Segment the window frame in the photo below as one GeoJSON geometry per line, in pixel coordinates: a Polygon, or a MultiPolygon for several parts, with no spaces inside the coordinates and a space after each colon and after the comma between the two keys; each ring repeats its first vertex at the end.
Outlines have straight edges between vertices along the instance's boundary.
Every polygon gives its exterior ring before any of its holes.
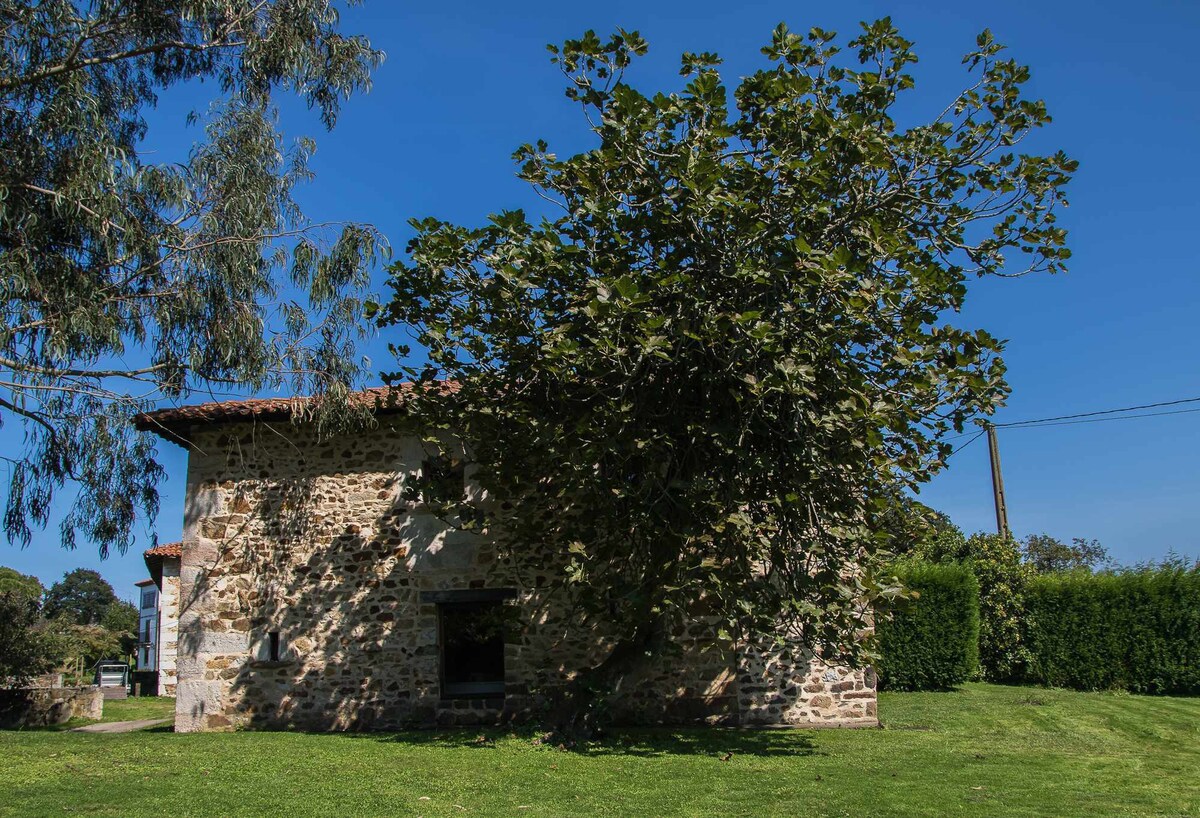
{"type": "Polygon", "coordinates": [[[473,607],[484,608],[493,606],[502,610],[506,602],[516,597],[516,589],[471,589],[458,591],[423,592],[421,596],[422,603],[437,605],[437,636],[439,691],[441,700],[484,699],[502,699],[505,695],[508,668],[505,655],[506,632],[502,625],[500,636],[500,678],[477,682],[454,682],[447,679],[447,653],[446,612],[473,607]]]}

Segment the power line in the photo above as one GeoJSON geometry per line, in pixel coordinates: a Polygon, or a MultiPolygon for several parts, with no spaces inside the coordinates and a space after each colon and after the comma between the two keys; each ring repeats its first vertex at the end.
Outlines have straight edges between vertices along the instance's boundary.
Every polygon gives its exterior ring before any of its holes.
{"type": "MultiPolygon", "coordinates": [[[[1016,424],[1016,428],[1040,428],[1045,427],[1125,420],[1160,416],[1184,414],[1200,412],[1200,408],[1148,413],[1113,417],[1106,417],[1056,422],[1043,422],[1037,423],[1031,422],[1016,424]]],[[[1011,428],[1012,424],[996,424],[997,428],[1007,427],[1011,428]]]]}
{"type": "MultiPolygon", "coordinates": [[[[1102,415],[1118,414],[1142,409],[1177,405],[1196,402],[1200,402],[1199,397],[1129,407],[1022,421],[992,424],[996,428],[1032,428],[1101,422],[1193,413],[1200,412],[1200,408],[1126,415],[1119,417],[1096,417],[1102,415]]],[[[947,458],[969,445],[985,432],[981,431],[976,433],[966,432],[944,438],[946,442],[970,436],[969,440],[955,448],[947,458]]],[[[984,430],[989,425],[987,421],[978,421],[984,425],[984,430]]]]}
{"type": "Polygon", "coordinates": [[[998,532],[1002,537],[1009,538],[1008,512],[1004,494],[996,432],[996,428],[1036,428],[1131,419],[1200,412],[1200,408],[1194,408],[1157,412],[1143,412],[1139,414],[1127,414],[1141,410],[1200,402],[1200,397],[1189,398],[1128,407],[999,424],[994,424],[984,421],[981,431],[950,452],[946,459],[965,448],[985,433],[988,435],[990,461],[998,532]]]}
{"type": "MultiPolygon", "coordinates": [[[[1040,424],[1106,415],[1189,403],[1200,402],[1200,396],[1191,398],[1182,399],[1107,410],[1059,416],[1046,418],[995,424],[996,428],[1007,428],[1040,424]]],[[[1175,414],[1174,413],[1151,413],[1132,417],[1148,417],[1163,414],[1175,414]]],[[[1185,410],[1181,413],[1196,410],[1185,410]]]]}
{"type": "Polygon", "coordinates": [[[987,432],[986,426],[964,443],[953,449],[945,458],[947,460],[955,454],[964,449],[987,432]]]}

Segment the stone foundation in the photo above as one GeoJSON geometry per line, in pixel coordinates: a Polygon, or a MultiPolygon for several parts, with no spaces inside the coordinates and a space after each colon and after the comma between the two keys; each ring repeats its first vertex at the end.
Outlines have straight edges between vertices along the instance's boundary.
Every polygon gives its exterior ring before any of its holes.
{"type": "MultiPolygon", "coordinates": [[[[248,422],[194,429],[189,463],[179,610],[176,731],[229,730],[244,726],[330,730],[393,729],[414,726],[504,722],[539,718],[561,684],[605,655],[609,643],[575,619],[555,572],[532,552],[522,561],[503,557],[486,538],[452,529],[402,492],[406,476],[419,470],[430,454],[391,417],[368,433],[317,443],[304,428],[248,422]],[[504,694],[447,700],[442,693],[438,592],[505,589],[512,618],[504,634],[504,694]],[[280,655],[271,657],[272,633],[280,655]]],[[[610,704],[619,720],[644,724],[671,723],[870,725],[876,723],[874,673],[826,666],[802,650],[759,652],[751,646],[718,643],[712,628],[698,621],[677,630],[669,646],[623,685],[610,704]]]]}

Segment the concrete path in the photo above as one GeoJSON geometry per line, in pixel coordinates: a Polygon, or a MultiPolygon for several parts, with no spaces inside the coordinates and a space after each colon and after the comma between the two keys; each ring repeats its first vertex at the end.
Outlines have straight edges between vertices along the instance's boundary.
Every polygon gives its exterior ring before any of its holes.
{"type": "Polygon", "coordinates": [[[147,719],[101,723],[74,728],[69,732],[94,733],[126,733],[172,722],[174,719],[147,719]]]}

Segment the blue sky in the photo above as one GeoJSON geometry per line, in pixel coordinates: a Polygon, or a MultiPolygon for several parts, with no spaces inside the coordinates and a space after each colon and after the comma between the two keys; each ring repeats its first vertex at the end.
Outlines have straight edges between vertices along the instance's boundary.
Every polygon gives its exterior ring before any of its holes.
{"type": "MultiPolygon", "coordinates": [[[[299,197],[313,220],[362,220],[379,225],[400,253],[410,234],[407,219],[430,215],[474,225],[498,209],[540,206],[514,174],[510,154],[521,143],[544,137],[560,154],[588,147],[588,134],[543,46],[595,29],[603,34],[618,26],[641,30],[652,50],[626,77],[643,89],[676,89],[679,53],[712,50],[725,57],[724,75],[729,84],[764,63],[758,51],[780,20],[801,31],[815,26],[849,33],[860,21],[890,15],[905,36],[916,41],[918,89],[906,104],[906,118],[934,117],[966,78],[958,60],[985,26],[1033,71],[1031,92],[1045,99],[1055,120],[1030,146],[1044,151],[1061,147],[1081,163],[1063,219],[1074,255],[1068,275],[975,282],[962,319],[1009,340],[1006,358],[1013,395],[996,421],[1013,421],[1200,396],[1197,345],[1200,286],[1195,251],[1200,191],[1200,85],[1195,82],[1195,43],[1200,33],[1200,4],[1180,2],[857,2],[827,3],[625,2],[529,7],[481,2],[413,5],[371,0],[343,15],[346,29],[364,33],[389,55],[369,95],[349,101],[335,132],[326,134],[300,106],[286,105],[284,122],[290,133],[317,136],[316,179],[299,197]]],[[[1013,532],[1097,538],[1123,563],[1160,557],[1170,550],[1200,556],[1200,413],[999,432],[1013,532]]],[[[947,513],[968,532],[994,527],[986,447],[981,439],[962,451],[922,493],[922,500],[947,513]]],[[[145,573],[139,550],[101,562],[89,545],[64,553],[49,530],[25,551],[0,543],[0,562],[51,582],[73,567],[101,570],[123,597],[145,573]]],[[[209,87],[199,86],[166,96],[151,120],[150,144],[165,158],[180,154],[195,136],[181,125],[185,112],[202,104],[209,87]]],[[[181,449],[159,446],[168,474],[157,531],[163,542],[179,537],[186,458],[181,449]]],[[[378,370],[391,369],[382,337],[368,347],[378,370]]],[[[0,447],[19,446],[19,430],[0,429],[0,447]]]]}

